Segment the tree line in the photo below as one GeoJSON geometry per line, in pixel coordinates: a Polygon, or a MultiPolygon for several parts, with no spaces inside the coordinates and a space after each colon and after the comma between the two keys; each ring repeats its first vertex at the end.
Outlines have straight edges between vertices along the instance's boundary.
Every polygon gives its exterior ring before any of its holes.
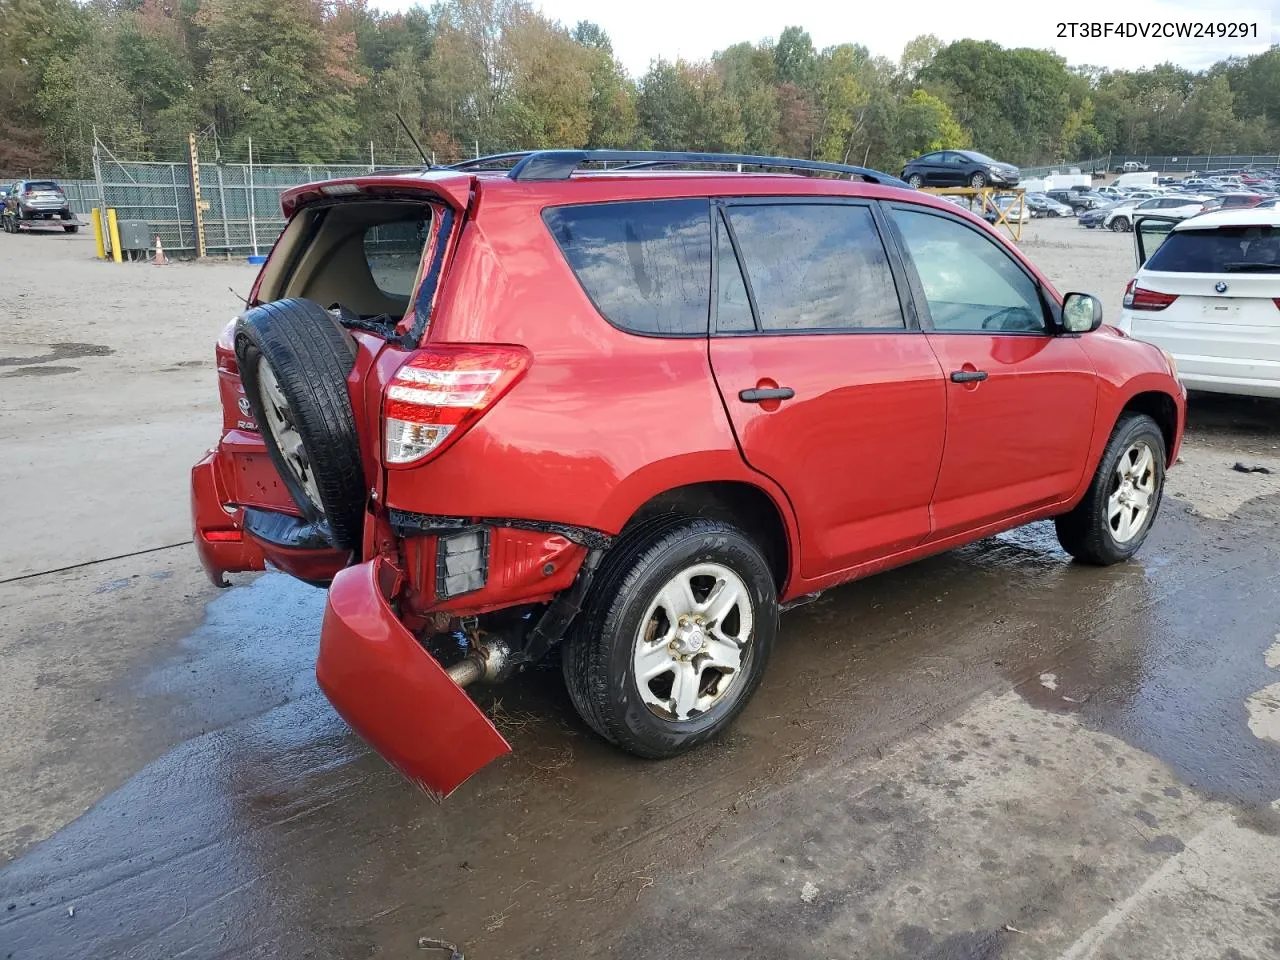
{"type": "Polygon", "coordinates": [[[803,28],[789,25],[776,38],[733,44],[701,62],[654,60],[643,77],[631,77],[617,61],[605,30],[587,21],[568,28],[543,16],[528,0],[447,0],[399,14],[381,13],[354,0],[0,0],[0,173],[89,173],[94,133],[121,159],[181,159],[189,130],[213,133],[219,154],[242,160],[250,137],[262,162],[366,162],[371,142],[384,160],[409,158],[413,149],[395,114],[440,161],[518,148],[593,147],[706,150],[776,154],[867,164],[896,172],[911,155],[948,147],[970,147],[1021,165],[1115,153],[1139,154],[1272,153],[1280,148],[1280,47],[1194,73],[1171,64],[1134,71],[1072,66],[1051,52],[966,39],[945,45],[930,35],[911,40],[897,61],[873,56],[857,42],[816,49],[803,28]]]}

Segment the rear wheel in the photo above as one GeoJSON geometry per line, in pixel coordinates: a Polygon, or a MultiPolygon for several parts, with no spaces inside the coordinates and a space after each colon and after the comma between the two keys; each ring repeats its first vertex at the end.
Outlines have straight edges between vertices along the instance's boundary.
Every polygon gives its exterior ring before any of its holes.
{"type": "Polygon", "coordinates": [[[1162,497],[1165,475],[1166,451],[1163,435],[1154,420],[1147,415],[1130,413],[1120,418],[1105,449],[1090,487],[1081,503],[1070,512],[1055,519],[1057,534],[1062,547],[1078,560],[1098,565],[1109,565],[1131,558],[1144,542],[1157,515],[1162,497]]]}
{"type": "Polygon", "coordinates": [[[1127,217],[1119,216],[1112,220],[1110,227],[1114,232],[1127,232],[1130,228],[1130,223],[1127,217]]]}
{"type": "Polygon", "coordinates": [[[778,614],[774,583],[767,561],[755,543],[736,527],[715,520],[666,518],[624,536],[607,554],[582,619],[566,641],[561,662],[571,699],[584,720],[604,738],[633,754],[652,759],[676,755],[717,735],[736,717],[759,684],[775,638],[778,614]]]}
{"type": "Polygon", "coordinates": [[[78,229],[78,225],[74,224],[65,224],[63,228],[65,232],[69,234],[73,234],[77,233],[78,229]]]}
{"type": "Polygon", "coordinates": [[[923,185],[924,179],[922,175],[918,173],[914,173],[909,177],[907,181],[911,187],[918,189],[923,185]]]}

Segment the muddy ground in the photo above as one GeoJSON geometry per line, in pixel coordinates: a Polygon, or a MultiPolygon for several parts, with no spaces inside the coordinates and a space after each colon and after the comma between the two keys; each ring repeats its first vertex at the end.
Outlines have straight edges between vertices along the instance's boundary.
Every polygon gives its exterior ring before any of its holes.
{"type": "MultiPolygon", "coordinates": [[[[203,579],[187,541],[186,472],[218,430],[211,344],[253,278],[243,264],[113,265],[95,263],[87,237],[0,235],[0,729],[0,958],[431,957],[419,937],[453,940],[472,958],[545,957],[1272,958],[1280,949],[1280,404],[1194,397],[1189,437],[1156,530],[1136,562],[1101,571],[1072,566],[1042,523],[840,589],[786,616],[765,684],[728,737],[676,762],[643,763],[604,746],[575,718],[554,668],[483,697],[516,750],[439,806],[421,797],[351,734],[316,690],[312,670],[323,593],[271,573],[218,592],[203,579]],[[1271,467],[1273,474],[1234,472],[1234,462],[1271,467]]],[[[1128,237],[1037,221],[1023,245],[1061,288],[1098,291],[1114,312],[1133,263],[1128,237]]]]}

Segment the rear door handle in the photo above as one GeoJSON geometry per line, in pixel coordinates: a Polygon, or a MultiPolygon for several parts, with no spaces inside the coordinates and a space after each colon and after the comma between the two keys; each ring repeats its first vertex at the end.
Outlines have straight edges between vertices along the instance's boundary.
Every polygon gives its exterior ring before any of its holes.
{"type": "Polygon", "coordinates": [[[773,400],[788,400],[793,398],[795,394],[793,389],[784,387],[775,388],[755,388],[740,390],[739,397],[742,402],[755,403],[773,400]]]}
{"type": "Polygon", "coordinates": [[[970,370],[960,370],[951,372],[950,377],[952,382],[959,383],[980,382],[988,379],[988,374],[986,371],[970,370]]]}

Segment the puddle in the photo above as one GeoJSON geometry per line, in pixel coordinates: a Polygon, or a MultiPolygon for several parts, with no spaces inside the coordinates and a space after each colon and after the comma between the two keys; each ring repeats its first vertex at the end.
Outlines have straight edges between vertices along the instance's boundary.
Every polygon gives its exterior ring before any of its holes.
{"type": "Polygon", "coordinates": [[[22,367],[68,359],[87,357],[106,356],[114,353],[113,349],[104,345],[75,342],[61,342],[44,345],[49,352],[34,356],[15,357],[11,356],[0,357],[0,367],[9,366],[22,367]]]}

